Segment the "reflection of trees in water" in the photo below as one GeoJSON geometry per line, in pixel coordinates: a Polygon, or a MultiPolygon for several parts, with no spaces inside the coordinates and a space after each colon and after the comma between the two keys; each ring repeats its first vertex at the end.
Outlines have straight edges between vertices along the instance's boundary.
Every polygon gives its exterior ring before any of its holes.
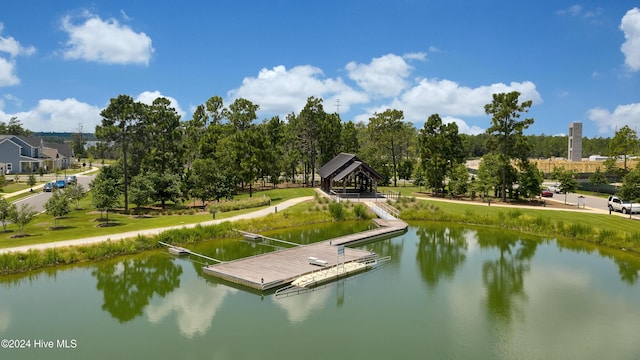
{"type": "Polygon", "coordinates": [[[400,261],[404,245],[404,241],[402,240],[393,242],[393,239],[386,239],[384,240],[378,241],[362,246],[362,248],[369,250],[373,252],[382,257],[387,256],[391,256],[391,263],[399,263],[400,261]]]}
{"type": "Polygon", "coordinates": [[[435,286],[443,275],[448,278],[452,278],[457,268],[466,260],[467,242],[464,229],[455,227],[443,227],[436,224],[426,226],[422,226],[418,228],[417,233],[419,240],[417,254],[417,261],[420,268],[423,279],[428,285],[435,286]]]}
{"type": "Polygon", "coordinates": [[[622,281],[632,286],[638,279],[640,275],[640,269],[637,259],[625,259],[613,257],[613,259],[619,268],[619,273],[622,281]]]}
{"type": "Polygon", "coordinates": [[[182,268],[165,256],[152,255],[139,258],[128,259],[117,262],[111,262],[99,265],[92,271],[92,275],[96,277],[97,281],[96,288],[104,293],[104,303],[101,308],[107,311],[115,318],[122,322],[127,322],[142,314],[144,308],[155,293],[163,297],[179,286],[182,268]]]}
{"type": "Polygon", "coordinates": [[[598,245],[572,240],[559,239],[555,241],[560,249],[568,249],[577,253],[585,253],[593,255],[598,254],[602,257],[610,259],[616,263],[621,280],[629,285],[633,285],[640,277],[640,259],[636,256],[629,253],[622,252],[616,249],[612,249],[604,247],[599,247],[598,245]]]}
{"type": "Polygon", "coordinates": [[[538,243],[536,241],[519,239],[495,232],[487,232],[483,231],[478,233],[478,243],[481,248],[498,248],[501,256],[497,259],[485,261],[482,268],[482,277],[487,293],[486,303],[490,314],[493,318],[509,323],[514,313],[518,312],[518,301],[528,299],[524,289],[524,274],[530,270],[530,262],[536,251],[538,243]]]}

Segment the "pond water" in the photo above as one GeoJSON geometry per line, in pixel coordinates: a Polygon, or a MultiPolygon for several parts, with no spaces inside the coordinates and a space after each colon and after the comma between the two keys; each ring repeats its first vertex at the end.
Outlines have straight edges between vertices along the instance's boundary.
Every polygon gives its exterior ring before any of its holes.
{"type": "MultiPolygon", "coordinates": [[[[640,359],[640,297],[640,260],[635,256],[602,254],[573,244],[560,244],[554,240],[532,239],[496,231],[429,223],[413,223],[406,234],[362,246],[384,256],[391,255],[391,262],[371,271],[298,295],[286,297],[256,293],[225,284],[202,273],[199,259],[176,258],[159,252],[84,265],[0,278],[0,339],[10,339],[10,346],[31,346],[23,349],[0,348],[0,359],[168,359],[393,359],[640,359]]],[[[238,240],[222,240],[198,244],[196,251],[226,259],[266,251],[273,246],[256,245],[238,240]]],[[[290,240],[302,237],[312,242],[366,227],[367,223],[343,227],[319,227],[269,236],[290,240]]]]}

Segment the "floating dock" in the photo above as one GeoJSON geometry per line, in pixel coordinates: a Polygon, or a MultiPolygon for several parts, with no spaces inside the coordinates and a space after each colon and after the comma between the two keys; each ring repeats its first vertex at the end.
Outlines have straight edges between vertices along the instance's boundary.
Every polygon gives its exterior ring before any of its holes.
{"type": "Polygon", "coordinates": [[[329,269],[339,264],[341,266],[356,262],[365,262],[377,256],[369,251],[346,247],[405,232],[408,225],[402,220],[389,220],[373,219],[380,227],[378,228],[344,236],[308,245],[299,246],[218,264],[207,265],[202,269],[206,274],[247,287],[259,290],[267,290],[288,285],[295,280],[305,275],[318,271],[318,264],[329,269]],[[310,261],[311,257],[317,261],[310,261]]]}
{"type": "Polygon", "coordinates": [[[347,263],[335,265],[335,266],[314,272],[302,276],[293,281],[291,285],[298,287],[307,288],[333,281],[334,280],[352,275],[356,273],[364,271],[372,267],[375,263],[375,261],[369,262],[363,262],[355,261],[347,263]]]}

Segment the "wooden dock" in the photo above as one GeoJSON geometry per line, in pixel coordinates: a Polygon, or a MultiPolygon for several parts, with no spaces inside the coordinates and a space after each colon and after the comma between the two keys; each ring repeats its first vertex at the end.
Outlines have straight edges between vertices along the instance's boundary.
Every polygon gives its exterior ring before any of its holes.
{"type": "Polygon", "coordinates": [[[373,220],[381,227],[312,244],[290,248],[219,264],[207,265],[202,270],[207,274],[228,281],[255,289],[262,290],[267,290],[287,285],[296,279],[304,275],[318,270],[318,266],[310,263],[309,258],[311,257],[325,261],[327,267],[335,266],[338,262],[345,263],[356,261],[362,261],[376,255],[368,251],[346,247],[404,232],[408,225],[401,220],[388,221],[377,219],[373,220]],[[338,256],[338,249],[344,249],[344,253],[338,256]]]}

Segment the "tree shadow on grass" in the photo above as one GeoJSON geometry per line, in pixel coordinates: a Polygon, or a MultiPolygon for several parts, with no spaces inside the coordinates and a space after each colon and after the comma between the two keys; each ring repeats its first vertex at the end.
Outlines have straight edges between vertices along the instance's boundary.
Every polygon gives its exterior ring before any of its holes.
{"type": "Polygon", "coordinates": [[[8,238],[15,239],[22,238],[32,236],[29,234],[15,234],[17,235],[13,235],[8,238]]]}
{"type": "Polygon", "coordinates": [[[59,230],[71,229],[76,227],[73,226],[52,226],[47,229],[54,231],[59,230]]]}
{"type": "Polygon", "coordinates": [[[123,225],[122,223],[118,222],[112,222],[114,221],[108,222],[105,221],[95,226],[98,227],[102,228],[107,227],[114,227],[123,225]]]}

